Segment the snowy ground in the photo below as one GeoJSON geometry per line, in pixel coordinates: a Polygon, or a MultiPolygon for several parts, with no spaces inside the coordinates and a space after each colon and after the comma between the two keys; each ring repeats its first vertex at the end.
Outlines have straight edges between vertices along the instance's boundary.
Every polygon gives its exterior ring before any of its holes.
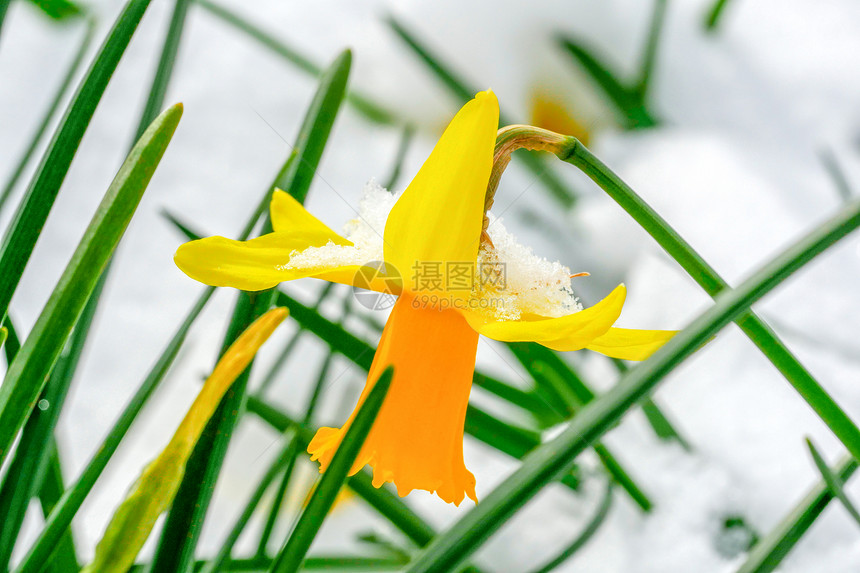
{"type": "MultiPolygon", "coordinates": [[[[588,84],[552,43],[552,32],[564,31],[592,44],[621,70],[633,75],[651,4],[629,0],[530,3],[522,8],[491,2],[238,2],[229,3],[325,63],[346,45],[354,49],[352,84],[415,120],[423,129],[408,157],[403,184],[415,172],[456,105],[385,27],[380,18],[392,11],[424,37],[478,87],[495,89],[503,107],[522,122],[527,119],[528,96],[536,86],[571,94],[570,110],[595,127],[591,149],[639,191],[732,284],[840,207],[840,198],[820,159],[821,150],[831,150],[860,189],[860,5],[850,0],[822,3],[734,0],[718,35],[706,37],[700,26],[708,2],[671,2],[651,102],[664,124],[646,132],[617,132],[588,84]]],[[[210,234],[235,234],[285,156],[315,83],[193,6],[167,102],[184,101],[184,118],[121,247],[92,341],[60,427],[68,472],[78,473],[201,289],[171,263],[180,238],[158,214],[166,206],[210,234]]],[[[833,463],[843,449],[778,373],[736,328],[730,327],[665,382],[656,397],[696,449],[692,455],[653,440],[640,414],[632,415],[606,439],[658,504],[646,518],[621,493],[598,536],[560,571],[625,572],[733,571],[739,560],[724,557],[715,547],[721,520],[737,514],[765,534],[819,479],[802,440],[809,435],[833,463]]],[[[623,279],[630,291],[621,326],[679,328],[710,304],[706,296],[618,207],[567,165],[557,168],[585,197],[573,213],[563,214],[527,173],[512,165],[495,203],[508,228],[538,253],[593,275],[577,284],[590,302],[623,279]],[[541,229],[529,224],[524,209],[550,218],[541,229]]],[[[126,151],[153,69],[172,2],[154,0],[90,127],[12,304],[21,331],[30,328],[126,151]]],[[[850,415],[860,421],[860,297],[860,239],[854,235],[818,259],[757,308],[850,415]]],[[[4,181],[47,104],[82,31],[51,26],[23,1],[10,7],[0,45],[0,179],[4,181]]],[[[133,476],[165,444],[215,356],[234,294],[223,291],[198,323],[176,367],[76,523],[78,536],[91,546],[133,476]]],[[[340,115],[307,206],[335,229],[348,219],[366,181],[388,176],[399,133],[372,127],[350,110],[340,115]]],[[[597,485],[578,498],[551,487],[488,543],[480,555],[491,571],[523,571],[554,554],[589,518],[600,494],[597,485]]],[[[203,545],[214,548],[278,447],[269,431],[254,421],[243,426],[219,487],[203,545]]],[[[853,572],[860,561],[858,529],[840,506],[832,504],[784,565],[783,572],[853,572]]],[[[478,478],[478,495],[485,495],[516,466],[467,438],[465,459],[478,478]]],[[[352,503],[328,523],[317,549],[344,548],[344,532],[387,527],[352,503]]],[[[302,397],[322,350],[304,339],[301,355],[309,364],[291,363],[277,398],[286,408],[302,397]]],[[[337,362],[325,416],[340,420],[364,381],[344,362],[337,362]]],[[[464,512],[419,492],[408,500],[440,526],[464,512]]],[[[520,378],[483,342],[478,363],[514,382],[520,378]]],[[[613,376],[600,357],[579,357],[597,387],[609,387],[613,376]]],[[[101,38],[122,3],[96,1],[101,38]]],[[[305,297],[318,287],[310,282],[291,287],[305,297]]]]}

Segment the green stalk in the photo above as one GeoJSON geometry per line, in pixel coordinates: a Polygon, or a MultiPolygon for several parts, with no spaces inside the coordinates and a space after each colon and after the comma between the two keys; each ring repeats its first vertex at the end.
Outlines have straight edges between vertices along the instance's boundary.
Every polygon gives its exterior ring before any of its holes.
{"type": "Polygon", "coordinates": [[[856,201],[843,209],[835,216],[761,268],[734,290],[726,292],[714,305],[694,320],[648,360],[631,369],[610,391],[585,406],[560,435],[530,453],[519,468],[473,509],[419,553],[408,569],[408,573],[448,572],[460,564],[547,484],[563,472],[578,455],[616,425],[628,411],[651,392],[671,372],[725,326],[831,245],[860,226],[860,201],[856,201]]]}

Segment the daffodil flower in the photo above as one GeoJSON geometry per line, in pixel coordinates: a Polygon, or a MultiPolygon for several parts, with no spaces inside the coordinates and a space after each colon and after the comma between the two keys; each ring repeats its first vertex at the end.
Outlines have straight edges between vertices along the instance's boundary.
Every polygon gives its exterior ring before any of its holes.
{"type": "MultiPolygon", "coordinates": [[[[498,125],[498,103],[493,92],[482,92],[459,111],[412,182],[396,200],[387,192],[372,186],[363,203],[361,216],[348,226],[346,238],[332,231],[287,194],[276,190],[271,205],[272,233],[244,242],[212,237],[181,245],[174,260],[192,278],[213,286],[229,286],[250,291],[271,288],[283,281],[312,277],[398,295],[382,334],[359,405],[387,365],[394,365],[394,378],[385,402],[352,471],[371,464],[375,487],[392,481],[402,497],[416,488],[434,492],[445,501],[458,504],[467,496],[476,501],[474,475],[466,469],[463,456],[464,423],[480,334],[499,341],[534,341],[555,350],[569,351],[587,348],[616,358],[644,360],[672,336],[672,331],[648,331],[614,328],[626,295],[622,284],[596,305],[582,309],[570,289],[570,271],[561,265],[538,258],[508,235],[500,221],[492,221],[488,228],[489,241],[482,240],[486,192],[491,172],[498,125]],[[456,285],[440,281],[399,279],[428,266],[441,271],[460,265],[468,269],[456,285]],[[363,266],[374,261],[385,261],[377,273],[359,273],[363,266]]],[[[320,428],[307,449],[324,472],[353,417],[340,428],[320,428]]]]}

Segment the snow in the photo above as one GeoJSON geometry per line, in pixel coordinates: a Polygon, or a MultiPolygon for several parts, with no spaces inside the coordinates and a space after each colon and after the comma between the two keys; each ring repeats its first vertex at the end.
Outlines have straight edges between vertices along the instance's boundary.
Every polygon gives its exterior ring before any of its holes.
{"type": "MultiPolygon", "coordinates": [[[[591,149],[663,215],[732,285],[839,208],[841,200],[819,157],[831,149],[856,189],[860,184],[860,75],[860,5],[853,1],[733,0],[717,35],[704,35],[700,25],[709,1],[671,1],[649,104],[663,124],[645,132],[622,132],[612,127],[612,112],[551,39],[560,30],[596,48],[624,77],[634,78],[651,3],[617,0],[598,3],[554,0],[521,8],[482,0],[465,3],[366,0],[346,3],[225,2],[325,63],[347,44],[355,50],[351,86],[382,100],[421,128],[394,191],[403,191],[457,104],[388,30],[380,17],[391,11],[481,89],[492,86],[507,114],[525,122],[535,86],[570,95],[567,105],[581,123],[594,127],[591,149]]],[[[79,473],[201,289],[173,266],[172,254],[182,240],[159,215],[165,207],[207,234],[236,234],[287,155],[315,83],[193,5],[167,102],[184,101],[186,113],[120,248],[91,340],[59,428],[67,476],[79,473]]],[[[809,435],[832,464],[845,450],[791,387],[736,327],[729,327],[668,378],[654,395],[695,449],[691,453],[655,440],[640,413],[630,414],[605,440],[656,503],[655,512],[645,517],[616,487],[613,509],[594,540],[559,570],[616,573],[734,572],[743,556],[727,557],[719,528],[726,515],[738,515],[764,535],[820,480],[802,441],[809,435]]],[[[563,212],[515,161],[501,182],[495,208],[518,243],[563,266],[593,275],[573,283],[585,307],[623,280],[629,293],[619,327],[680,328],[711,304],[708,298],[618,207],[570,165],[552,165],[583,197],[574,211],[563,212]]],[[[31,328],[130,143],[173,2],[154,0],[94,117],[12,304],[12,315],[22,333],[31,328]]],[[[856,335],[860,317],[860,239],[854,234],[803,270],[755,307],[852,418],[860,421],[860,347],[856,335]]],[[[193,331],[175,366],[74,524],[87,556],[129,483],[168,440],[214,361],[235,294],[219,292],[193,331]]],[[[58,83],[82,31],[49,24],[26,2],[13,2],[0,37],[0,179],[5,182],[58,83]]],[[[356,218],[363,182],[388,176],[399,139],[398,131],[372,126],[347,108],[339,116],[306,206],[332,228],[356,218]]],[[[487,543],[478,556],[490,571],[525,570],[548,558],[581,530],[602,493],[595,478],[578,497],[559,487],[549,488],[487,543]]],[[[281,443],[269,430],[254,421],[241,428],[219,485],[200,548],[213,551],[281,443]]],[[[857,527],[834,502],[784,562],[783,573],[854,571],[860,556],[857,527]]],[[[324,349],[307,334],[270,397],[294,413],[304,404],[324,349]]],[[[351,548],[354,531],[392,532],[388,524],[352,503],[328,521],[314,550],[351,548]]],[[[343,421],[364,381],[346,360],[337,361],[318,422],[343,421]]],[[[467,438],[465,460],[478,479],[479,499],[514,470],[514,462],[467,438]]],[[[482,342],[478,365],[521,386],[522,374],[501,346],[482,342]]],[[[407,501],[440,528],[469,509],[448,507],[433,496],[415,492],[407,501]]],[[[601,356],[572,356],[595,388],[608,389],[616,376],[601,356]]],[[[102,38],[122,3],[100,0],[94,4],[102,38]]],[[[269,362],[293,331],[284,325],[263,350],[261,363],[269,362]]],[[[381,218],[366,213],[346,234],[379,232],[381,218]]],[[[289,287],[300,301],[313,301],[319,284],[307,279],[289,287]]],[[[328,317],[339,317],[341,301],[331,301],[320,310],[328,317]]],[[[496,246],[508,246],[500,223],[491,228],[496,246]]],[[[28,522],[29,540],[39,524],[34,511],[28,522]]],[[[860,494],[856,479],[846,489],[855,500],[860,494]]],[[[9,207],[0,214],[4,226],[12,216],[9,207]]],[[[597,467],[587,454],[582,465],[597,467]]]]}

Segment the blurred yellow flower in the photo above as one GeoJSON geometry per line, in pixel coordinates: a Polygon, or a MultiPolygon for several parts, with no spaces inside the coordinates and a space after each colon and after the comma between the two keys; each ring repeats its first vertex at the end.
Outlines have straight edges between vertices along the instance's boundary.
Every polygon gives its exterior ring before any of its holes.
{"type": "MultiPolygon", "coordinates": [[[[649,331],[612,328],[620,314],[626,291],[622,284],[594,306],[583,310],[575,304],[565,311],[553,307],[554,314],[540,314],[548,305],[527,305],[516,313],[516,319],[486,309],[505,288],[495,283],[481,289],[472,288],[478,262],[491,259],[481,241],[486,192],[492,166],[499,111],[495,94],[483,91],[463,107],[453,119],[421,169],[388,213],[384,228],[383,272],[357,273],[363,264],[373,262],[367,251],[328,228],[286,193],[275,191],[270,209],[274,232],[244,243],[215,236],[181,245],[174,260],[187,275],[206,284],[252,290],[268,289],[285,280],[313,277],[399,295],[383,331],[359,405],[387,365],[394,365],[394,377],[387,397],[352,471],[369,464],[374,468],[374,486],[391,480],[402,497],[417,488],[433,492],[447,502],[458,504],[467,496],[476,501],[474,476],[466,469],[463,457],[464,422],[474,368],[479,333],[499,341],[534,341],[555,350],[567,351],[588,348],[615,358],[645,360],[671,337],[674,331],[649,331]],[[400,281],[397,270],[446,269],[459,265],[467,268],[459,285],[430,279],[409,284],[400,281]]],[[[352,419],[352,415],[341,428],[321,428],[307,448],[324,472],[352,419]]],[[[569,292],[569,275],[564,276],[568,284],[546,283],[546,293],[569,292]]]]}

